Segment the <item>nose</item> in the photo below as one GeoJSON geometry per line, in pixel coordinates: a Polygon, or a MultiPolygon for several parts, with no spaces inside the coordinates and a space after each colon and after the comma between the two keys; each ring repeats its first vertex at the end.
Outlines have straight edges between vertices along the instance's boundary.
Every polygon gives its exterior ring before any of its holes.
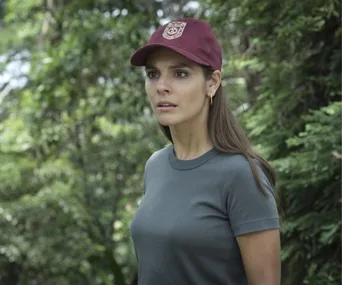
{"type": "Polygon", "coordinates": [[[170,89],[170,85],[169,85],[165,76],[161,76],[158,78],[157,87],[157,93],[160,95],[165,95],[169,94],[171,90],[170,89]]]}

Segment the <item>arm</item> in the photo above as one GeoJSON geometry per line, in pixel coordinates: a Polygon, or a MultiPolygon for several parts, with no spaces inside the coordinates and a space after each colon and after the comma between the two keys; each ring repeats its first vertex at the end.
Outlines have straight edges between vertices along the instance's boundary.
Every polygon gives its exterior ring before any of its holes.
{"type": "Polygon", "coordinates": [[[239,245],[243,261],[249,284],[250,285],[280,285],[281,268],[280,255],[280,238],[279,229],[272,230],[260,231],[237,236],[237,241],[239,245]]]}
{"type": "Polygon", "coordinates": [[[261,184],[267,195],[265,195],[258,189],[249,165],[240,164],[237,168],[237,173],[231,182],[228,189],[227,204],[227,212],[230,223],[240,249],[241,255],[249,285],[280,285],[280,228],[279,217],[276,202],[274,195],[274,190],[267,177],[259,167],[258,172],[261,184]]]}

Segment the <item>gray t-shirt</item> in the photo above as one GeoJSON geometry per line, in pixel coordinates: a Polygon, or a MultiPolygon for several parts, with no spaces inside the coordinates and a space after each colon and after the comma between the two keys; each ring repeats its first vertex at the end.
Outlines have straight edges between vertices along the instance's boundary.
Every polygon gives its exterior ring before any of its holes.
{"type": "Polygon", "coordinates": [[[236,240],[236,236],[256,231],[279,228],[278,214],[272,187],[265,175],[259,167],[259,174],[263,188],[270,194],[266,196],[258,190],[247,159],[243,155],[222,153],[213,149],[194,160],[178,160],[174,154],[173,146],[169,146],[153,154],[147,162],[145,168],[144,195],[131,224],[131,234],[139,266],[139,285],[247,285],[247,280],[239,248],[236,240]]]}

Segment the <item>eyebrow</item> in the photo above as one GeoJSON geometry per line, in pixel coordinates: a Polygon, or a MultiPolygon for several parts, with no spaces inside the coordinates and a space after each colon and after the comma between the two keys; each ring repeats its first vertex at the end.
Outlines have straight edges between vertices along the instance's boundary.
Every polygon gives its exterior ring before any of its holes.
{"type": "MultiPolygon", "coordinates": [[[[192,69],[194,68],[190,65],[185,63],[177,63],[177,64],[169,66],[170,69],[187,68],[192,69]]],[[[148,64],[145,66],[145,70],[153,69],[157,69],[154,65],[148,64]]]]}

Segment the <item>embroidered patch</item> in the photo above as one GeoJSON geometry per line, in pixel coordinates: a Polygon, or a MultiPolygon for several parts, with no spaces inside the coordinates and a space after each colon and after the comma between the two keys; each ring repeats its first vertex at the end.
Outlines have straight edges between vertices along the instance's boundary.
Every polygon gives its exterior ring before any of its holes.
{"type": "Polygon", "coordinates": [[[186,23],[185,22],[181,22],[175,21],[176,22],[172,22],[167,25],[162,35],[164,38],[170,40],[175,39],[181,36],[183,32],[186,25],[186,23]]]}

